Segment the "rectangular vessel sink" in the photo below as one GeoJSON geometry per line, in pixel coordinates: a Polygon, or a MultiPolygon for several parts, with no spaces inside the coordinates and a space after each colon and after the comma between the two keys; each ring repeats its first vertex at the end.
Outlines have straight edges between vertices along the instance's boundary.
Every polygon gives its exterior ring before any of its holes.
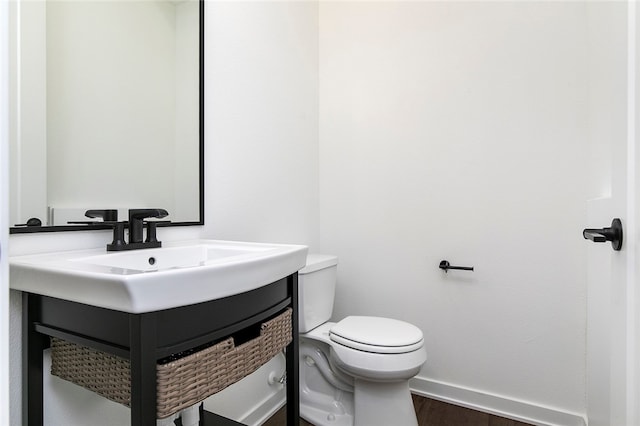
{"type": "Polygon", "coordinates": [[[182,306],[230,296],[252,290],[283,278],[301,269],[306,263],[307,246],[209,240],[197,240],[185,242],[165,242],[161,248],[108,253],[105,248],[10,257],[10,287],[14,289],[131,313],[142,313],[182,306]]]}

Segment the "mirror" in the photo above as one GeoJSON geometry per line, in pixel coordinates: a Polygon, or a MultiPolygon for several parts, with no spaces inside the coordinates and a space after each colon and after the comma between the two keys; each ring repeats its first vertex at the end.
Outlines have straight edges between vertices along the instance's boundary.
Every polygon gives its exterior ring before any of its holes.
{"type": "Polygon", "coordinates": [[[203,225],[203,70],[204,0],[31,0],[11,3],[10,170],[10,216],[12,225],[26,224],[30,218],[39,218],[43,226],[13,226],[10,233],[98,229],[106,227],[98,223],[79,225],[68,222],[91,221],[83,215],[88,209],[118,209],[120,221],[126,220],[129,208],[164,208],[170,213],[171,225],[203,225]]]}

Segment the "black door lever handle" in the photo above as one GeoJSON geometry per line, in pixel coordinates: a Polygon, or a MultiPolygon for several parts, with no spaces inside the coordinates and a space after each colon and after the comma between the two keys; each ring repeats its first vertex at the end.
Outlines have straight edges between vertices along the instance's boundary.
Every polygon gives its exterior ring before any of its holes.
{"type": "Polygon", "coordinates": [[[611,241],[613,250],[617,251],[621,250],[623,239],[623,232],[621,220],[618,218],[614,218],[610,227],[606,227],[601,229],[583,229],[583,237],[594,242],[602,242],[611,241]]]}

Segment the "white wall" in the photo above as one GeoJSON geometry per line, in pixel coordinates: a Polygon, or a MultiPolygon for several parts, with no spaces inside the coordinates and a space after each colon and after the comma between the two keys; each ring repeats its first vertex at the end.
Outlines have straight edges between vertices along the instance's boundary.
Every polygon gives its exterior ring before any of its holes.
{"type": "Polygon", "coordinates": [[[317,245],[318,217],[318,102],[317,3],[289,1],[245,2],[207,2],[206,45],[206,103],[205,108],[207,131],[206,156],[207,234],[220,238],[309,244],[313,247],[317,245]]]}
{"type": "Polygon", "coordinates": [[[320,2],[320,249],[340,257],[335,319],[351,314],[371,314],[405,319],[421,327],[429,357],[413,386],[444,399],[443,388],[455,395],[481,395],[550,408],[559,417],[579,424],[585,409],[585,249],[580,230],[585,220],[586,181],[585,150],[587,127],[587,41],[586,10],[584,3],[542,2],[320,2]],[[437,265],[445,258],[455,265],[475,266],[475,272],[442,272],[437,265]]]}

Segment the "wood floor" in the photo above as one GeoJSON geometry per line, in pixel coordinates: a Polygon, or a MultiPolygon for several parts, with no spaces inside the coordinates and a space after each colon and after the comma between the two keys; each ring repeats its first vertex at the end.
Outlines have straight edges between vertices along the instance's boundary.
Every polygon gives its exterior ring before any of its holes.
{"type": "MultiPolygon", "coordinates": [[[[419,426],[531,426],[528,424],[460,407],[442,402],[413,395],[413,400],[418,420],[419,426]]],[[[285,426],[286,422],[284,409],[282,409],[264,424],[264,426],[285,426]]],[[[301,419],[300,426],[315,426],[301,419]]],[[[371,425],[374,426],[397,426],[395,425],[371,425]]]]}

